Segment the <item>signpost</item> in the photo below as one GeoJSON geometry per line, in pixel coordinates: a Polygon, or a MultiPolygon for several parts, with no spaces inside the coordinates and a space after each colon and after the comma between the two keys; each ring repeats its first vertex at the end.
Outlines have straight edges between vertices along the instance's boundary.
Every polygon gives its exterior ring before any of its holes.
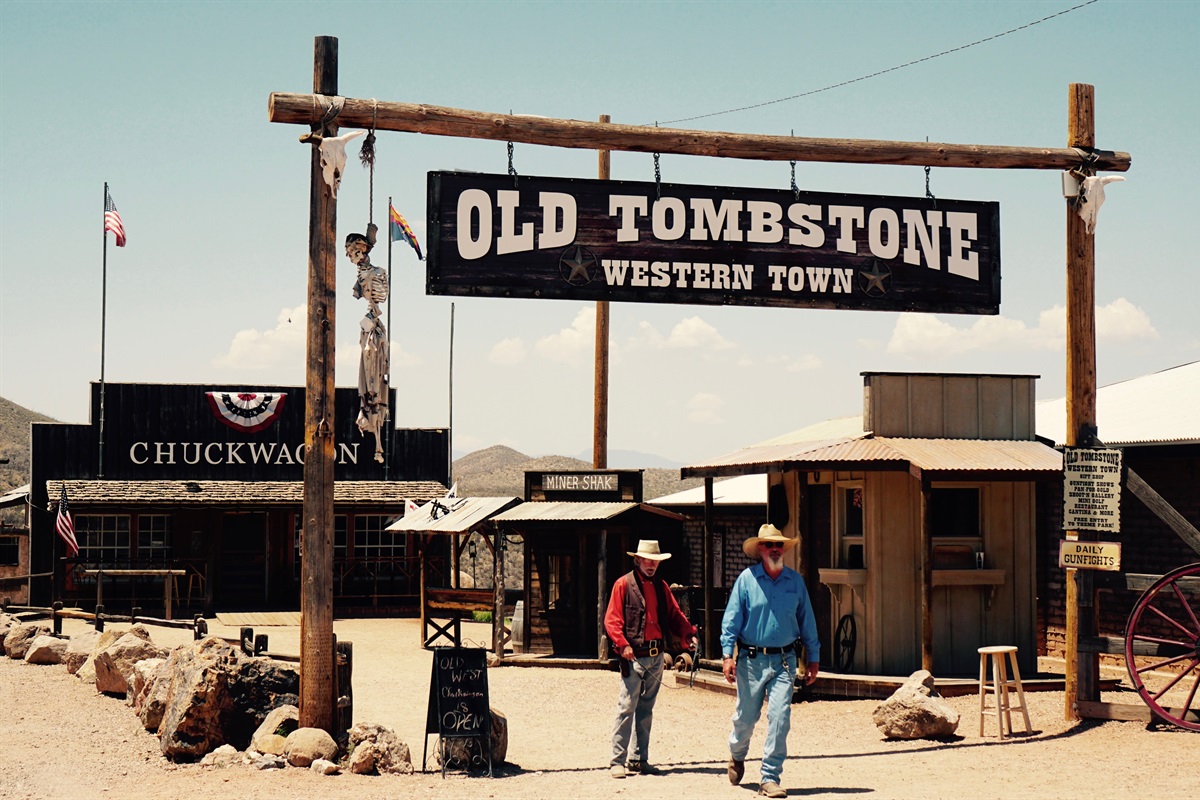
{"type": "Polygon", "coordinates": [[[1087,569],[1120,572],[1121,558],[1121,544],[1112,542],[1082,542],[1075,540],[1060,541],[1059,566],[1063,568],[1087,569]]]}
{"type": "MultiPolygon", "coordinates": [[[[448,739],[478,739],[481,753],[486,757],[489,778],[492,776],[491,723],[486,656],[486,650],[482,648],[439,647],[434,649],[427,710],[426,741],[429,734],[438,734],[443,778],[451,756],[448,747],[448,739]]],[[[422,770],[425,758],[423,753],[422,770]]]]}
{"type": "Polygon", "coordinates": [[[429,250],[427,260],[427,294],[638,302],[998,314],[1000,298],[999,204],[984,202],[603,180],[531,177],[455,172],[428,173],[429,250]]]}

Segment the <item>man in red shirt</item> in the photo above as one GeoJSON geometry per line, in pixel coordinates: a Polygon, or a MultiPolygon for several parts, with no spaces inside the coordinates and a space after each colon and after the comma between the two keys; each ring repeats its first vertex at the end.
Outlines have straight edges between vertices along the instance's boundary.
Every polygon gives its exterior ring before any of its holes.
{"type": "Polygon", "coordinates": [[[654,577],[659,564],[671,555],[660,551],[658,540],[640,540],[637,551],[628,553],[634,560],[634,569],[615,581],[605,616],[605,629],[614,649],[621,659],[621,681],[613,733],[613,754],[610,771],[613,778],[624,778],[627,773],[658,774],[658,770],[649,763],[648,755],[653,709],[663,676],[665,651],[680,652],[686,642],[696,646],[696,629],[683,614],[664,579],[654,577]],[[634,735],[634,747],[630,750],[631,731],[634,735]]]}

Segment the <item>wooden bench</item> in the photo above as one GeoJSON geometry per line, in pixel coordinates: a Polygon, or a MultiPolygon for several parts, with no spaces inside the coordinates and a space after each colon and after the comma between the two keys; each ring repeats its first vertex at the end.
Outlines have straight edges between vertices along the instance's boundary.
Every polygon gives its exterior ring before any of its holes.
{"type": "Polygon", "coordinates": [[[188,573],[183,569],[147,569],[88,569],[83,571],[83,575],[96,576],[96,588],[97,592],[96,601],[97,606],[103,605],[103,598],[102,589],[104,576],[119,577],[163,577],[164,584],[165,619],[172,620],[172,592],[176,579],[188,573]]]}

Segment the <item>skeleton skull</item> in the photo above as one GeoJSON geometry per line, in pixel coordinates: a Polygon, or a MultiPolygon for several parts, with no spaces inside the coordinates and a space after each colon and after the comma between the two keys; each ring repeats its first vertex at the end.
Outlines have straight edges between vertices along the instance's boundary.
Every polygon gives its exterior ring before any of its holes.
{"type": "Polygon", "coordinates": [[[322,137],[316,134],[307,134],[301,137],[301,141],[318,143],[320,152],[320,161],[325,181],[330,188],[332,196],[336,198],[337,193],[344,170],[346,159],[345,145],[352,139],[364,135],[367,131],[357,130],[334,137],[322,137]]]}

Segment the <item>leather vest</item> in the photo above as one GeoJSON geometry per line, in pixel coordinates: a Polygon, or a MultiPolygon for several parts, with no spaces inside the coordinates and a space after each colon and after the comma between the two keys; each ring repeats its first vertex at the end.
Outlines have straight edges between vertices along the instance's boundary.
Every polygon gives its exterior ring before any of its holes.
{"type": "MultiPolygon", "coordinates": [[[[624,623],[623,632],[626,639],[632,647],[642,649],[645,645],[646,609],[645,599],[635,572],[631,571],[624,576],[626,583],[626,591],[624,597],[624,623]]],[[[675,639],[670,624],[666,594],[668,590],[665,581],[656,577],[649,580],[655,588],[658,613],[658,621],[667,649],[673,652],[677,650],[675,639]]]]}

